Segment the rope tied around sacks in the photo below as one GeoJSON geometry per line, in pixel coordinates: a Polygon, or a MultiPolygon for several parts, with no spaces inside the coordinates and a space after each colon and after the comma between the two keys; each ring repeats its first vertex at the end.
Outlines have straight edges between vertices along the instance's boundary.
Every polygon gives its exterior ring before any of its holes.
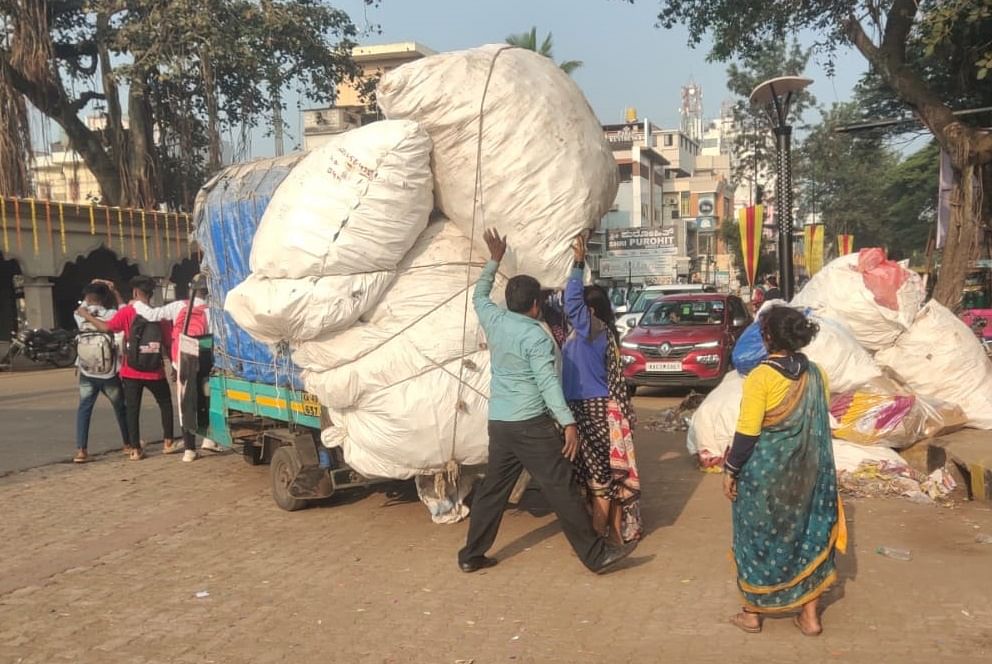
{"type": "Polygon", "coordinates": [[[496,62],[502,53],[515,47],[507,45],[496,51],[490,62],[479,105],[477,139],[476,167],[474,191],[474,200],[466,275],[465,297],[463,311],[461,361],[457,378],[456,408],[451,439],[451,450],[444,471],[435,474],[435,490],[440,495],[445,494],[448,482],[457,485],[460,472],[460,466],[455,459],[455,452],[460,414],[467,413],[467,405],[461,397],[465,385],[464,374],[466,367],[477,371],[477,366],[466,358],[466,342],[472,272],[472,264],[475,236],[479,223],[484,229],[484,201],[482,181],[482,145],[485,116],[484,108],[496,62]]]}

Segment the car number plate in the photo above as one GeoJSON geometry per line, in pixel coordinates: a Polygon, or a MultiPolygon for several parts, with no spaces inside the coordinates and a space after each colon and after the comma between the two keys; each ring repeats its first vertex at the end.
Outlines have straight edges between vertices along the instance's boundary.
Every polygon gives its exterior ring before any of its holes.
{"type": "Polygon", "coordinates": [[[646,365],[647,372],[655,373],[678,372],[682,372],[682,363],[679,361],[666,361],[664,362],[648,362],[646,365]]]}

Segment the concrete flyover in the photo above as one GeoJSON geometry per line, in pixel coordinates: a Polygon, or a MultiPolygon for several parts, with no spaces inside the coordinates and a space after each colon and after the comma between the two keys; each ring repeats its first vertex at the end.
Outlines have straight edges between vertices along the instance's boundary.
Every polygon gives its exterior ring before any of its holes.
{"type": "Polygon", "coordinates": [[[191,242],[192,218],[189,213],[157,211],[0,196],[0,341],[8,340],[20,320],[33,327],[73,327],[72,312],[82,287],[95,277],[111,279],[122,289],[130,277],[139,274],[155,277],[160,285],[158,298],[183,297],[190,276],[197,271],[198,257],[195,242],[191,242]]]}

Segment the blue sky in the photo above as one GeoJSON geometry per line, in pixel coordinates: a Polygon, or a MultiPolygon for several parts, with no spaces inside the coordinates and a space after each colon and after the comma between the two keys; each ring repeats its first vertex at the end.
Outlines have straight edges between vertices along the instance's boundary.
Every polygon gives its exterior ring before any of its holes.
{"type": "MultiPolygon", "coordinates": [[[[336,0],[334,4],[349,13],[359,30],[371,25],[380,25],[383,33],[363,36],[360,41],[369,44],[416,40],[438,51],[462,49],[493,42],[502,42],[507,36],[537,26],[539,35],[553,32],[556,59],[581,59],[585,65],[573,75],[603,123],[620,122],[625,106],[635,106],[640,116],[667,127],[677,125],[680,87],[691,79],[702,85],[706,118],[718,116],[721,101],[731,97],[726,88],[726,63],[707,63],[707,47],[688,48],[688,33],[681,27],[669,31],[654,27],[659,3],[654,0],[639,0],[632,5],[620,0],[382,0],[379,7],[366,7],[361,0],[336,0]]],[[[865,60],[855,52],[840,53],[834,78],[828,78],[821,62],[813,62],[806,74],[815,80],[812,91],[822,105],[847,100],[865,69],[865,60]]],[[[255,155],[271,152],[271,139],[258,137],[253,143],[255,155]]],[[[291,117],[292,134],[297,134],[298,117],[291,117]]],[[[807,120],[816,120],[815,112],[807,120]]]]}

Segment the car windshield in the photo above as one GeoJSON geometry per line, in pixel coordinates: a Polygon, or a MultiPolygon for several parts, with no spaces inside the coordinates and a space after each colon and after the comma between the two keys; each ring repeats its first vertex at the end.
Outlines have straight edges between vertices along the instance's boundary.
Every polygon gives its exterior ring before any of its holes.
{"type": "Polygon", "coordinates": [[[649,291],[645,290],[640,292],[629,309],[628,313],[641,313],[645,312],[651,303],[665,294],[656,290],[649,291]]]}
{"type": "Polygon", "coordinates": [[[648,327],[677,326],[718,325],[724,322],[725,310],[725,302],[721,300],[677,300],[656,302],[645,314],[639,324],[648,327]]]}

